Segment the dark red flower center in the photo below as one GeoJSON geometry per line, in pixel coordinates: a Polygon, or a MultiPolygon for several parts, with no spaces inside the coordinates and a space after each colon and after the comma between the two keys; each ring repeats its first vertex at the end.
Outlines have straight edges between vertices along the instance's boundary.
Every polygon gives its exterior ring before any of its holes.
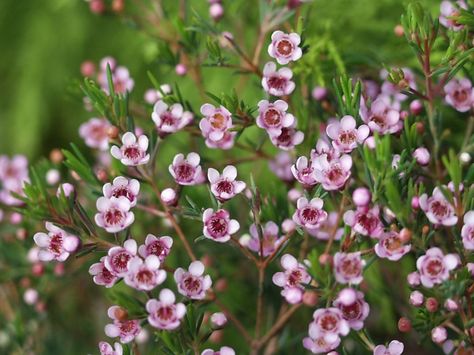
{"type": "Polygon", "coordinates": [[[141,150],[139,149],[137,145],[133,145],[125,147],[124,152],[123,151],[124,156],[131,160],[135,160],[140,158],[142,154],[141,150]]]}
{"type": "Polygon", "coordinates": [[[216,188],[219,193],[223,193],[224,192],[228,194],[231,194],[233,191],[233,185],[230,181],[226,180],[222,180],[217,183],[216,188]]]}
{"type": "Polygon", "coordinates": [[[209,229],[211,230],[212,234],[218,237],[218,236],[222,236],[226,234],[227,233],[228,225],[227,221],[225,219],[218,217],[213,217],[209,222],[209,229]]]}
{"type": "Polygon", "coordinates": [[[360,264],[357,260],[349,258],[345,258],[341,263],[341,269],[346,275],[353,276],[357,275],[361,272],[360,264]]]}
{"type": "Polygon", "coordinates": [[[188,182],[192,180],[195,174],[195,168],[191,165],[188,163],[184,162],[174,167],[175,174],[176,174],[179,180],[183,181],[188,182]]]}
{"type": "Polygon", "coordinates": [[[339,134],[339,139],[340,143],[345,144],[351,144],[356,141],[356,137],[357,138],[355,133],[353,129],[352,131],[344,131],[339,134]]]}
{"type": "Polygon", "coordinates": [[[319,322],[321,329],[322,329],[329,332],[335,329],[338,323],[338,319],[334,316],[330,314],[322,316],[319,322]]]}
{"type": "Polygon", "coordinates": [[[340,308],[343,314],[344,318],[350,320],[359,318],[359,317],[361,313],[361,307],[360,303],[357,301],[350,305],[342,305],[341,308],[340,308]]]}
{"type": "Polygon", "coordinates": [[[49,249],[52,253],[57,255],[60,254],[61,254],[63,238],[61,234],[54,234],[50,240],[49,249]]]}
{"type": "Polygon", "coordinates": [[[112,261],[113,266],[118,270],[120,271],[122,270],[126,270],[128,262],[131,258],[131,256],[128,252],[124,251],[122,251],[113,256],[112,261]]]}
{"type": "Polygon", "coordinates": [[[443,264],[441,260],[437,259],[433,259],[429,260],[426,266],[426,271],[432,276],[437,276],[443,269],[443,264]]]}
{"type": "Polygon", "coordinates": [[[183,285],[184,284],[186,290],[194,293],[200,291],[201,289],[201,280],[198,278],[191,275],[187,275],[183,281],[183,285]]]}
{"type": "Polygon", "coordinates": [[[293,49],[293,43],[287,39],[283,39],[279,41],[278,42],[276,46],[278,53],[283,56],[288,56],[292,53],[293,49]]]}
{"type": "Polygon", "coordinates": [[[267,109],[263,116],[265,124],[268,126],[272,127],[280,125],[281,121],[281,115],[279,111],[273,108],[268,108],[270,109],[267,109]]]}
{"type": "Polygon", "coordinates": [[[123,220],[124,219],[124,215],[121,210],[114,208],[112,208],[105,212],[105,216],[104,217],[107,224],[112,225],[120,224],[123,220]]]}
{"type": "Polygon", "coordinates": [[[271,89],[272,88],[279,90],[283,90],[286,87],[287,83],[288,80],[285,78],[281,76],[277,75],[273,75],[267,79],[268,85],[271,89]]]}

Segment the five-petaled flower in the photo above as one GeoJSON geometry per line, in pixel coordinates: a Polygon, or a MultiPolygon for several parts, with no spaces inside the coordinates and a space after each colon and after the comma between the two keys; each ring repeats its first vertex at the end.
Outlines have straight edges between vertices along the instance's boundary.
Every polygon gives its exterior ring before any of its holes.
{"type": "Polygon", "coordinates": [[[187,271],[182,268],[178,268],[174,273],[174,278],[178,288],[179,293],[187,297],[192,299],[199,300],[204,299],[206,295],[206,291],[211,287],[212,281],[209,275],[203,275],[205,270],[203,262],[197,261],[193,261],[189,266],[187,271]]]}
{"type": "Polygon", "coordinates": [[[234,234],[239,230],[240,226],[239,222],[234,219],[230,219],[230,215],[228,211],[221,209],[215,211],[211,208],[209,208],[204,211],[203,216],[203,234],[206,238],[222,243],[226,242],[230,239],[232,234],[234,234]]]}
{"type": "Polygon", "coordinates": [[[202,169],[200,165],[200,156],[194,152],[190,152],[185,159],[184,155],[180,153],[175,156],[172,163],[168,169],[170,173],[177,183],[181,185],[195,185],[204,182],[205,178],[202,169]]]}
{"type": "Polygon", "coordinates": [[[103,228],[110,233],[116,233],[125,229],[133,223],[135,218],[134,213],[130,211],[131,205],[130,201],[126,196],[112,197],[110,198],[104,197],[100,197],[97,201],[96,205],[98,212],[95,216],[95,221],[98,226],[103,228]]]}
{"type": "Polygon", "coordinates": [[[283,288],[281,295],[291,304],[296,304],[301,302],[302,300],[304,289],[304,285],[309,283],[311,281],[311,277],[307,271],[305,266],[297,261],[296,258],[289,254],[284,254],[280,261],[282,268],[283,266],[284,271],[275,273],[272,278],[274,284],[283,288]]]}
{"type": "Polygon", "coordinates": [[[188,111],[184,111],[183,107],[180,103],[176,103],[170,106],[163,101],[159,99],[154,105],[152,116],[152,120],[153,120],[156,126],[157,130],[160,135],[164,135],[173,133],[178,131],[182,129],[186,126],[191,122],[193,118],[193,114],[188,111]]]}
{"type": "Polygon", "coordinates": [[[291,61],[296,61],[301,58],[302,54],[302,50],[299,46],[301,39],[297,33],[293,33],[287,34],[283,32],[278,30],[279,31],[274,31],[271,37],[272,41],[268,47],[268,54],[272,57],[276,59],[279,64],[283,65],[287,64],[291,61]]]}
{"type": "Polygon", "coordinates": [[[62,229],[54,225],[50,222],[46,222],[45,227],[48,231],[48,233],[40,232],[34,235],[34,240],[40,249],[38,255],[39,260],[46,261],[56,260],[61,262],[66,260],[70,254],[78,249],[80,242],[79,238],[73,235],[71,235],[62,229]]]}
{"type": "Polygon", "coordinates": [[[291,69],[284,67],[277,70],[277,65],[273,62],[269,62],[265,64],[263,71],[262,86],[267,93],[274,96],[281,96],[290,95],[294,91],[295,87],[295,83],[291,80],[293,76],[291,69]]]}
{"type": "Polygon", "coordinates": [[[159,300],[151,299],[146,303],[146,309],[148,313],[148,321],[150,325],[158,329],[171,330],[178,328],[181,320],[184,316],[186,312],[186,306],[182,303],[175,303],[176,298],[173,292],[168,289],[161,289],[159,296],[159,300]]]}
{"type": "Polygon", "coordinates": [[[426,253],[418,258],[416,264],[420,276],[420,280],[423,286],[430,288],[437,284],[440,284],[449,278],[449,272],[457,267],[460,263],[458,254],[450,254],[444,255],[440,248],[432,247],[426,251],[426,253]]]}
{"type": "Polygon", "coordinates": [[[150,158],[150,156],[147,152],[149,142],[147,137],[144,135],[140,135],[137,140],[136,135],[131,132],[127,132],[121,137],[122,145],[120,148],[116,145],[112,146],[111,151],[112,156],[117,159],[121,161],[121,163],[127,166],[136,166],[140,165],[147,164],[150,158]]]}
{"type": "Polygon", "coordinates": [[[216,169],[212,168],[208,168],[208,179],[210,183],[211,187],[211,191],[214,195],[220,202],[224,202],[230,199],[236,195],[240,193],[245,189],[246,185],[243,181],[236,181],[237,173],[237,169],[231,165],[226,166],[221,175],[216,169]]]}
{"type": "Polygon", "coordinates": [[[114,322],[106,325],[104,330],[107,336],[112,338],[116,337],[120,337],[120,341],[123,343],[128,343],[134,340],[135,337],[137,336],[141,329],[140,325],[139,320],[129,319],[128,318],[124,309],[118,306],[113,306],[108,309],[108,315],[114,322]]]}

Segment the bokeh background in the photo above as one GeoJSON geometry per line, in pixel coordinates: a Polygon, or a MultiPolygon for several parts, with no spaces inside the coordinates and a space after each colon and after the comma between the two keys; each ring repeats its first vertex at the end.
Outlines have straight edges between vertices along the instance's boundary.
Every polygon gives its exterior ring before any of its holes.
{"type": "MultiPolygon", "coordinates": [[[[0,153],[9,155],[21,153],[33,161],[48,154],[53,148],[66,147],[71,141],[86,149],[78,135],[79,124],[94,116],[85,110],[79,90],[81,62],[87,59],[97,62],[107,55],[115,57],[120,64],[128,67],[136,83],[131,98],[142,102],[144,91],[152,86],[146,74],[149,69],[161,83],[178,83],[185,97],[197,108],[203,103],[191,80],[176,76],[174,68],[160,62],[157,42],[139,32],[132,23],[119,16],[110,14],[99,16],[92,14],[86,2],[79,0],[0,0],[0,153]]],[[[364,75],[376,78],[382,65],[414,66],[413,56],[404,39],[394,35],[394,28],[398,23],[407,1],[393,0],[314,0],[312,7],[312,15],[307,32],[310,37],[330,38],[349,71],[364,68],[364,75]]],[[[99,334],[103,337],[102,328],[106,321],[104,311],[111,301],[105,300],[98,287],[92,287],[88,273],[77,273],[73,279],[75,283],[71,288],[67,281],[54,281],[57,298],[47,301],[50,306],[46,327],[37,329],[19,319],[15,327],[25,334],[34,332],[44,345],[43,354],[83,354],[95,351],[99,334]]],[[[239,43],[247,44],[250,48],[255,36],[258,13],[255,0],[223,0],[226,13],[220,25],[222,29],[232,31],[238,24],[238,31],[233,34],[239,43]]],[[[371,285],[379,296],[376,301],[379,318],[372,319],[372,326],[379,327],[381,340],[387,340],[396,331],[396,314],[390,309],[388,283],[399,278],[397,270],[382,267],[378,272],[383,273],[373,276],[371,285]]],[[[230,93],[238,80],[230,71],[215,69],[204,69],[204,82],[208,91],[230,93]]],[[[256,104],[263,93],[257,82],[249,81],[240,94],[249,104],[256,104]]],[[[189,5],[204,17],[208,17],[208,4],[206,0],[189,0],[189,5]]],[[[438,0],[423,0],[424,4],[437,14],[439,7],[438,0]]],[[[164,0],[164,7],[171,13],[176,12],[176,1],[164,0]]],[[[232,294],[234,301],[245,300],[245,294],[234,287],[232,294]]],[[[281,353],[290,353],[292,344],[301,341],[288,339],[288,348],[281,353]]],[[[161,159],[170,161],[175,149],[161,159]]],[[[409,269],[413,260],[404,260],[409,269]]],[[[237,336],[230,343],[239,344],[237,336]]],[[[276,300],[280,302],[278,294],[274,289],[276,300]]],[[[223,275],[232,270],[220,270],[223,275]]],[[[296,348],[303,350],[299,343],[296,348]]]]}

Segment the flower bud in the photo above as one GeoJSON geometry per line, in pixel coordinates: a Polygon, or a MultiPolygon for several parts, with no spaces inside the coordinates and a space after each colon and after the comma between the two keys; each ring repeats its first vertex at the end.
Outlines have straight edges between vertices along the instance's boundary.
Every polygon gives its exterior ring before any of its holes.
{"type": "Polygon", "coordinates": [[[404,29],[402,25],[399,24],[395,26],[394,30],[394,34],[398,37],[402,37],[404,34],[404,29]]]}
{"type": "Polygon", "coordinates": [[[121,13],[124,9],[125,5],[124,0],[113,0],[112,5],[112,11],[116,13],[121,13]]]}
{"type": "Polygon", "coordinates": [[[205,267],[207,268],[212,266],[212,257],[208,254],[206,254],[202,256],[200,260],[205,267]]]}
{"type": "Polygon", "coordinates": [[[313,99],[317,101],[320,101],[325,100],[328,94],[328,90],[326,88],[317,86],[313,89],[311,94],[312,94],[313,99]]]}
{"type": "Polygon", "coordinates": [[[304,305],[311,307],[317,306],[316,305],[318,301],[318,296],[317,292],[313,291],[305,291],[302,299],[304,305]]]}
{"type": "Polygon", "coordinates": [[[403,109],[400,113],[400,119],[403,120],[407,119],[409,115],[408,111],[404,110],[403,109]]]}
{"type": "Polygon", "coordinates": [[[187,68],[185,64],[180,63],[176,65],[175,70],[176,74],[180,76],[182,76],[186,75],[187,71],[187,68]]]}
{"type": "Polygon", "coordinates": [[[25,240],[27,236],[27,232],[25,228],[20,228],[16,231],[15,235],[16,234],[17,239],[21,241],[25,240]]]}
{"type": "Polygon", "coordinates": [[[291,219],[285,219],[282,223],[282,231],[287,234],[295,230],[296,226],[295,222],[291,219]]]}
{"type": "Polygon", "coordinates": [[[52,163],[53,162],[55,164],[59,164],[63,161],[64,157],[62,153],[59,149],[53,149],[50,153],[49,157],[52,163]]]}
{"type": "Polygon", "coordinates": [[[51,169],[47,171],[46,176],[46,181],[49,185],[53,185],[57,184],[60,180],[61,176],[60,177],[60,172],[56,169],[51,169]]]}
{"type": "Polygon", "coordinates": [[[399,234],[402,242],[404,243],[408,243],[411,240],[412,236],[412,232],[410,229],[406,228],[402,228],[402,229],[399,234]]]}
{"type": "Polygon", "coordinates": [[[138,334],[134,339],[137,344],[143,344],[147,342],[149,338],[149,333],[147,329],[143,328],[142,328],[138,334]]]}
{"type": "Polygon", "coordinates": [[[355,189],[352,195],[352,199],[353,199],[355,205],[359,207],[367,206],[371,201],[372,196],[370,190],[364,187],[360,187],[356,189],[355,189]]]}
{"type": "Polygon", "coordinates": [[[434,343],[440,344],[447,340],[447,332],[446,328],[439,326],[434,328],[433,328],[431,332],[431,336],[434,343]]]}
{"type": "Polygon", "coordinates": [[[30,288],[26,290],[23,295],[24,302],[29,305],[33,305],[34,304],[38,301],[39,297],[38,291],[34,289],[30,288]]]}
{"type": "Polygon", "coordinates": [[[426,301],[425,306],[428,311],[432,313],[436,312],[438,310],[439,304],[437,300],[433,297],[428,297],[426,301]]]}
{"type": "Polygon", "coordinates": [[[224,292],[227,289],[228,285],[227,280],[225,278],[221,278],[217,280],[215,286],[216,291],[220,292],[224,292]]]}
{"type": "Polygon", "coordinates": [[[445,309],[449,311],[454,312],[458,310],[459,308],[459,307],[456,301],[450,298],[447,298],[444,304],[445,309]]]}
{"type": "Polygon", "coordinates": [[[103,169],[99,169],[96,175],[98,180],[105,183],[105,182],[109,181],[107,172],[103,169]]]}
{"type": "Polygon", "coordinates": [[[160,196],[162,201],[167,205],[170,206],[175,205],[177,201],[177,196],[175,190],[171,188],[167,188],[162,191],[160,196]]]}
{"type": "Polygon", "coordinates": [[[224,14],[224,9],[222,5],[218,3],[215,3],[210,6],[209,11],[210,16],[216,21],[220,20],[224,14]]]}
{"type": "Polygon", "coordinates": [[[216,312],[211,315],[210,319],[212,327],[216,329],[216,328],[220,328],[224,327],[227,322],[227,318],[224,313],[220,312],[216,312]]]}
{"type": "Polygon", "coordinates": [[[127,310],[124,309],[120,307],[119,307],[115,309],[114,314],[115,318],[118,320],[122,321],[127,319],[128,318],[128,314],[127,310]]]}
{"type": "Polygon", "coordinates": [[[415,100],[410,103],[410,112],[415,116],[419,115],[422,111],[423,109],[423,105],[420,100],[415,100]]]}
{"type": "Polygon", "coordinates": [[[414,306],[417,307],[421,306],[423,304],[424,298],[424,297],[422,293],[418,291],[413,291],[410,295],[409,303],[414,306]]]}
{"type": "Polygon", "coordinates": [[[298,198],[302,197],[303,193],[299,190],[295,188],[293,188],[288,191],[288,197],[289,201],[294,202],[295,202],[299,199],[298,198]]]}
{"type": "Polygon", "coordinates": [[[409,274],[408,273],[407,280],[408,284],[412,287],[415,287],[420,285],[421,281],[420,282],[420,277],[419,273],[415,271],[409,274]]]}
{"type": "Polygon", "coordinates": [[[417,121],[416,126],[417,133],[421,135],[424,134],[425,130],[425,127],[423,123],[422,122],[418,122],[417,121]]]}
{"type": "Polygon", "coordinates": [[[459,157],[460,161],[464,164],[467,164],[471,161],[471,157],[469,153],[467,152],[462,152],[459,157]]]}
{"type": "Polygon", "coordinates": [[[110,126],[107,130],[107,135],[110,140],[116,139],[119,135],[119,128],[115,126],[110,126]]]}
{"type": "Polygon", "coordinates": [[[339,293],[337,297],[337,300],[341,302],[344,306],[348,306],[354,304],[354,303],[357,299],[357,294],[355,290],[351,288],[343,288],[339,293]]]}
{"type": "Polygon", "coordinates": [[[65,196],[68,197],[73,193],[75,189],[73,185],[69,183],[62,183],[58,188],[56,195],[58,198],[60,197],[63,192],[65,196]]]}
{"type": "Polygon", "coordinates": [[[417,196],[413,196],[411,201],[411,205],[413,209],[419,209],[419,197],[417,196]]]}
{"type": "Polygon", "coordinates": [[[213,343],[218,343],[222,342],[223,335],[223,331],[221,330],[217,330],[213,332],[209,338],[209,341],[213,343]]]}
{"type": "Polygon", "coordinates": [[[424,147],[418,147],[413,153],[413,157],[416,159],[417,163],[423,166],[425,166],[429,164],[430,158],[430,154],[428,150],[424,147]]]}
{"type": "Polygon", "coordinates": [[[60,276],[64,275],[64,273],[65,267],[63,263],[56,263],[54,267],[54,273],[56,276],[60,276]]]}
{"type": "Polygon", "coordinates": [[[431,228],[427,225],[424,225],[422,228],[422,234],[427,235],[429,233],[430,229],[431,228]]]}
{"type": "Polygon", "coordinates": [[[102,14],[105,10],[105,5],[103,1],[104,0],[91,0],[89,4],[90,11],[95,14],[102,14]]]}
{"type": "Polygon", "coordinates": [[[16,212],[15,212],[10,215],[10,223],[16,225],[21,223],[23,219],[22,215],[20,213],[16,212]]]}
{"type": "Polygon", "coordinates": [[[398,322],[398,328],[400,332],[402,332],[406,333],[411,331],[411,322],[408,318],[404,317],[401,317],[398,322]]]}
{"type": "Polygon", "coordinates": [[[324,253],[326,254],[321,254],[319,257],[319,261],[321,265],[332,265],[333,261],[333,259],[332,255],[328,254],[324,253]]]}

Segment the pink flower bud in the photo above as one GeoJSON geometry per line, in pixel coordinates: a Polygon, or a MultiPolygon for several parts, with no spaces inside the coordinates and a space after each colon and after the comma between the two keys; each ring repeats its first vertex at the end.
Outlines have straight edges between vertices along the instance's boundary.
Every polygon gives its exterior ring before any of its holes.
{"type": "Polygon", "coordinates": [[[185,64],[180,63],[176,65],[175,70],[176,74],[180,76],[182,76],[186,75],[187,71],[187,68],[185,64]]]}
{"type": "Polygon", "coordinates": [[[412,305],[416,307],[420,307],[423,303],[424,299],[424,297],[422,293],[418,291],[413,291],[410,295],[409,303],[412,305]]]}
{"type": "Polygon", "coordinates": [[[96,68],[95,64],[91,61],[89,60],[87,60],[82,63],[80,68],[81,74],[85,77],[91,77],[95,74],[96,68]]]}
{"type": "Polygon", "coordinates": [[[368,137],[364,142],[364,146],[365,145],[370,149],[375,149],[375,138],[372,136],[368,137]]]}
{"type": "Polygon", "coordinates": [[[417,163],[423,166],[425,166],[429,164],[430,159],[430,155],[429,151],[426,148],[422,147],[418,147],[413,153],[413,157],[416,159],[417,163]]]}
{"type": "Polygon", "coordinates": [[[292,188],[288,193],[288,198],[291,202],[295,202],[303,195],[301,191],[295,188],[292,188]]]}
{"type": "Polygon", "coordinates": [[[26,290],[23,296],[24,302],[29,305],[33,305],[34,304],[38,301],[39,297],[38,291],[34,289],[30,288],[26,290]]]}
{"type": "Polygon", "coordinates": [[[224,327],[227,322],[227,318],[224,313],[220,312],[217,312],[212,314],[210,320],[213,327],[214,328],[220,328],[224,327]]]}
{"type": "Polygon", "coordinates": [[[66,197],[69,197],[74,191],[75,190],[73,185],[69,183],[62,183],[58,188],[56,195],[59,198],[63,192],[66,197]]]}
{"type": "Polygon", "coordinates": [[[413,115],[417,116],[418,115],[422,112],[423,108],[423,104],[419,100],[415,100],[410,103],[410,111],[413,115]]]}
{"type": "Polygon", "coordinates": [[[436,312],[438,310],[439,304],[435,297],[428,297],[426,301],[425,306],[428,311],[432,313],[436,312]]]}
{"type": "Polygon", "coordinates": [[[433,342],[440,344],[444,342],[447,338],[447,332],[446,328],[439,326],[432,329],[431,334],[433,342]]]}
{"type": "Polygon", "coordinates": [[[103,1],[104,0],[91,0],[89,4],[90,11],[95,14],[102,14],[105,10],[105,5],[103,1]]]}
{"type": "Polygon", "coordinates": [[[345,306],[349,306],[355,302],[357,298],[357,294],[355,290],[351,288],[343,288],[339,293],[337,299],[339,301],[345,306]]]}
{"type": "Polygon", "coordinates": [[[175,190],[171,188],[165,188],[161,193],[161,199],[164,203],[168,205],[172,205],[175,204],[177,195],[175,190]]]}
{"type": "Polygon", "coordinates": [[[294,221],[290,219],[285,219],[282,223],[282,231],[285,233],[289,233],[295,230],[296,225],[294,221]]]}
{"type": "Polygon", "coordinates": [[[312,94],[313,99],[317,101],[321,101],[323,100],[327,97],[328,91],[326,88],[317,86],[313,89],[311,94],[312,94]]]}
{"type": "Polygon", "coordinates": [[[450,298],[448,300],[447,298],[444,304],[444,307],[449,311],[454,312],[458,310],[459,308],[459,307],[456,301],[450,298]]]}
{"type": "Polygon", "coordinates": [[[404,110],[400,112],[400,119],[402,120],[406,120],[404,119],[408,118],[409,114],[408,111],[404,110]]]}
{"type": "Polygon", "coordinates": [[[371,191],[364,187],[360,187],[356,189],[355,189],[352,195],[352,199],[353,199],[355,205],[359,207],[367,206],[371,201],[372,196],[371,195],[371,191]]]}
{"type": "Polygon", "coordinates": [[[43,275],[44,271],[44,265],[42,263],[38,262],[36,262],[32,267],[32,274],[39,277],[39,276],[43,275]]]}
{"type": "Polygon", "coordinates": [[[224,13],[224,9],[222,5],[218,3],[215,3],[210,6],[209,11],[210,16],[216,21],[217,21],[222,17],[224,13]]]}
{"type": "Polygon", "coordinates": [[[54,267],[54,273],[56,276],[60,276],[64,275],[64,273],[65,267],[63,263],[56,263],[54,267]]]}
{"type": "Polygon", "coordinates": [[[413,196],[413,197],[411,201],[411,205],[413,209],[418,209],[419,207],[419,197],[417,196],[413,196]]]}

